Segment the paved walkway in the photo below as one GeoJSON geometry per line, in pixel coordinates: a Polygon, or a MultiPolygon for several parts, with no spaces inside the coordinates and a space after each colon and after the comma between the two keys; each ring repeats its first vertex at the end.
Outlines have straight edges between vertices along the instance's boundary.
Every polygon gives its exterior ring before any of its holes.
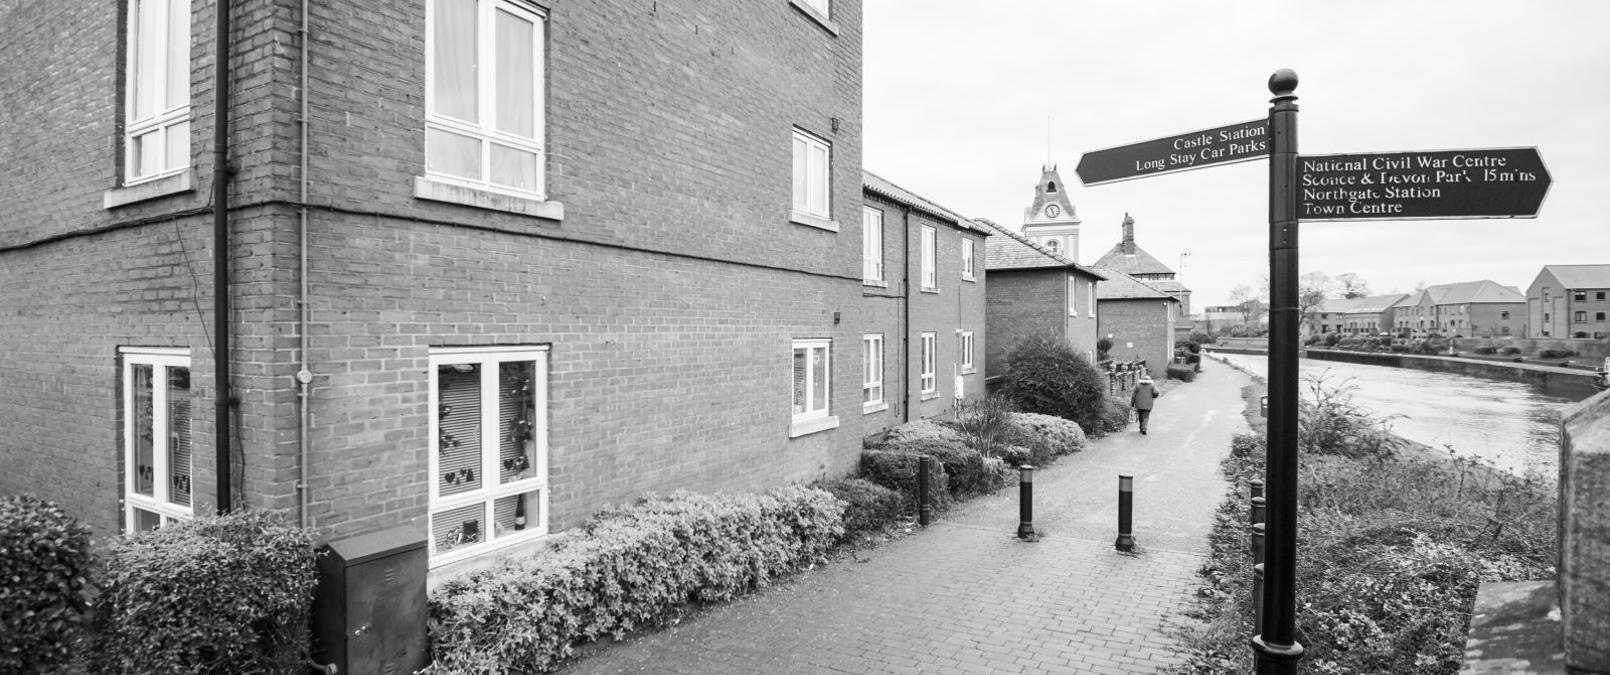
{"type": "Polygon", "coordinates": [[[951,510],[925,531],[800,575],[791,582],[706,611],[676,626],[616,644],[596,645],[565,673],[757,674],[761,673],[1148,673],[1177,660],[1167,630],[1188,620],[1180,617],[1191,601],[1214,512],[1226,486],[1216,470],[1233,434],[1244,429],[1240,389],[1250,381],[1244,374],[1211,362],[1195,383],[1176,386],[1158,401],[1147,436],[1132,426],[1036,473],[1035,516],[1040,542],[1017,541],[1018,507],[1016,486],[951,510]],[[1138,546],[1134,554],[1115,553],[1117,475],[1135,476],[1134,531],[1138,546]]]}

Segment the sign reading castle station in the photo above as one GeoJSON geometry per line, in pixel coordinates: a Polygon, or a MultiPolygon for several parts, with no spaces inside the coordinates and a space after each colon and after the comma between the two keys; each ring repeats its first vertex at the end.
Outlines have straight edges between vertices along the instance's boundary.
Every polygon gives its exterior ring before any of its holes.
{"type": "Polygon", "coordinates": [[[1075,170],[1082,183],[1088,186],[1215,165],[1268,158],[1268,120],[1261,119],[1085,153],[1075,170]]]}
{"type": "Polygon", "coordinates": [[[1308,156],[1300,156],[1298,218],[1303,221],[1482,218],[1535,218],[1551,181],[1536,148],[1489,149],[1308,156]]]}

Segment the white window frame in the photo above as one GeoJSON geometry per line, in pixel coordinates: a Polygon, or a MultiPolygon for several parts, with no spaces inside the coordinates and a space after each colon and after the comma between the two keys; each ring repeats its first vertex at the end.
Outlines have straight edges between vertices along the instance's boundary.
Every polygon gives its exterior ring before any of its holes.
{"type": "Polygon", "coordinates": [[[548,480],[548,408],[549,348],[545,346],[500,346],[496,347],[440,347],[431,349],[428,358],[428,385],[429,501],[426,520],[430,567],[437,567],[505,548],[547,535],[550,495],[548,480]],[[532,440],[533,477],[502,483],[498,483],[500,454],[495,446],[482,449],[480,470],[482,488],[446,496],[440,495],[440,410],[438,371],[441,366],[460,364],[478,365],[481,374],[480,407],[482,414],[480,435],[482,439],[500,439],[503,433],[498,429],[500,390],[497,374],[500,364],[509,362],[534,362],[532,440]],[[434,530],[436,514],[478,504],[483,507],[481,541],[439,551],[434,530]],[[528,517],[525,529],[498,535],[495,531],[493,508],[498,499],[531,492],[539,492],[536,518],[528,517]]]}
{"type": "Polygon", "coordinates": [[[1070,274],[1068,278],[1067,297],[1068,295],[1068,315],[1077,317],[1079,313],[1077,309],[1077,278],[1070,274]]]}
{"type": "Polygon", "coordinates": [[[824,17],[831,18],[831,0],[799,0],[804,4],[818,12],[824,17]]]}
{"type": "Polygon", "coordinates": [[[969,330],[962,330],[959,335],[960,366],[962,374],[968,374],[973,373],[975,369],[974,354],[974,332],[969,330]]]}
{"type": "Polygon", "coordinates": [[[936,332],[923,332],[920,337],[921,351],[920,391],[924,400],[937,396],[937,379],[936,375],[937,351],[936,332]]]}
{"type": "Polygon", "coordinates": [[[830,141],[794,126],[792,130],[791,156],[792,160],[792,196],[791,221],[834,231],[839,228],[832,218],[832,149],[830,141]]]}
{"type": "Polygon", "coordinates": [[[864,206],[862,222],[863,240],[863,284],[868,285],[886,285],[884,274],[884,214],[882,210],[864,206]]]}
{"type": "Polygon", "coordinates": [[[1092,318],[1096,317],[1097,302],[1096,293],[1096,282],[1092,280],[1086,285],[1087,293],[1087,305],[1088,317],[1092,318]]]}
{"type": "Polygon", "coordinates": [[[793,390],[793,355],[803,349],[807,354],[807,366],[805,370],[805,398],[807,405],[814,400],[818,387],[826,387],[826,394],[821,397],[823,406],[820,410],[807,409],[796,413],[792,412],[792,399],[790,399],[791,420],[790,425],[790,438],[838,427],[838,418],[832,414],[832,340],[828,338],[793,339],[790,355],[790,398],[793,390]],[[810,355],[819,350],[824,360],[825,382],[817,382],[814,368],[810,367],[810,355]]]}
{"type": "Polygon", "coordinates": [[[437,111],[434,86],[436,57],[435,22],[436,0],[426,0],[425,71],[426,130],[470,137],[480,143],[480,178],[475,178],[431,170],[426,141],[426,175],[430,180],[516,197],[538,200],[546,200],[546,161],[545,144],[546,122],[546,12],[537,6],[516,0],[481,0],[477,6],[477,95],[478,121],[461,120],[437,111]],[[529,21],[533,24],[533,67],[532,137],[497,129],[497,70],[496,17],[499,10],[529,21]],[[494,145],[535,154],[535,190],[495,182],[492,173],[492,152],[494,145]]]}
{"type": "Polygon", "coordinates": [[[863,414],[885,410],[888,406],[885,399],[883,370],[885,366],[883,334],[863,334],[863,405],[863,414]]]}
{"type": "MultiPolygon", "coordinates": [[[[193,518],[195,497],[194,445],[191,449],[191,467],[188,473],[191,483],[191,504],[187,506],[170,502],[173,469],[169,465],[169,448],[152,441],[153,494],[149,496],[136,493],[136,435],[134,369],[137,365],[152,365],[152,439],[171,437],[171,420],[164,414],[154,414],[169,409],[167,381],[169,368],[191,369],[190,351],[183,348],[147,348],[125,347],[119,349],[122,362],[123,454],[124,461],[123,504],[124,532],[138,532],[136,511],[145,511],[159,516],[159,526],[165,526],[176,520],[193,518]]],[[[193,426],[195,405],[192,400],[191,421],[193,426]]]]}
{"type": "Polygon", "coordinates": [[[975,242],[970,238],[963,236],[961,243],[962,275],[962,280],[972,281],[976,281],[975,264],[975,242]]]}
{"type": "Polygon", "coordinates": [[[123,144],[124,160],[124,186],[144,183],[185,171],[190,165],[190,108],[189,77],[191,70],[190,42],[191,34],[191,0],[133,0],[129,5],[126,50],[125,111],[123,144]],[[165,19],[161,36],[150,35],[140,27],[141,7],[148,5],[159,5],[165,19]],[[139,160],[143,156],[136,152],[138,138],[153,136],[152,147],[161,149],[161,160],[149,171],[142,173],[139,160]],[[159,91],[163,100],[158,110],[141,115],[137,109],[140,93],[151,88],[159,91]],[[146,82],[140,75],[142,54],[161,55],[162,66],[148,71],[153,81],[146,82]],[[180,100],[166,100],[171,79],[181,73],[185,76],[180,100]],[[174,135],[183,135],[182,144],[176,148],[174,135]],[[149,41],[157,43],[150,49],[144,49],[149,41]]]}
{"type": "Polygon", "coordinates": [[[937,291],[937,229],[931,226],[923,225],[921,229],[920,240],[921,290],[930,292],[937,291]]]}

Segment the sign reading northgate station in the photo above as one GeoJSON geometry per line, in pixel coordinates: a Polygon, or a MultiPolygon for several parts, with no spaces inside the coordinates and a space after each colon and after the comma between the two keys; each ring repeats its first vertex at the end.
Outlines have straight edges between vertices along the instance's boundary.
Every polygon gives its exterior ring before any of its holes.
{"type": "Polygon", "coordinates": [[[1298,219],[1303,221],[1354,220],[1486,218],[1535,218],[1551,181],[1536,148],[1490,149],[1299,156],[1298,219]]]}

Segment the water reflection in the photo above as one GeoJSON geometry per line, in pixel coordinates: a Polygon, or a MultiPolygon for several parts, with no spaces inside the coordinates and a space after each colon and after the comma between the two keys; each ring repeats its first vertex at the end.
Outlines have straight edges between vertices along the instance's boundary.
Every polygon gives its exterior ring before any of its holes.
{"type": "MultiPolygon", "coordinates": [[[[1310,378],[1324,375],[1332,385],[1350,379],[1356,403],[1383,416],[1396,415],[1389,425],[1402,437],[1440,449],[1449,448],[1459,454],[1477,457],[1514,473],[1537,472],[1548,478],[1557,475],[1558,429],[1561,407],[1584,397],[1574,390],[1549,390],[1541,386],[1423,370],[1302,359],[1300,363],[1301,391],[1307,396],[1310,378]]],[[[1213,356],[1261,376],[1266,376],[1266,357],[1260,354],[1217,354],[1213,356]]]]}

